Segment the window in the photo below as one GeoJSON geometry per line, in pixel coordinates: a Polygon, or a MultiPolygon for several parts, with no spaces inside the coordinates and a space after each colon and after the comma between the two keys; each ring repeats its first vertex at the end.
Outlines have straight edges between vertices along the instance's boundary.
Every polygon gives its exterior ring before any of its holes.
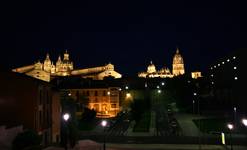
{"type": "Polygon", "coordinates": [[[116,104],[111,104],[111,108],[116,108],[116,104]]]}

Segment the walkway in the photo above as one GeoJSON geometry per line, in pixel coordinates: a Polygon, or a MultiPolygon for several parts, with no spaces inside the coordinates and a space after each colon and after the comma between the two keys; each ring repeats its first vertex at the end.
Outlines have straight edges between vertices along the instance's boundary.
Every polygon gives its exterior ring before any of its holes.
{"type": "Polygon", "coordinates": [[[195,119],[197,119],[202,118],[196,115],[190,114],[183,114],[177,113],[179,114],[175,114],[175,118],[176,118],[182,130],[182,134],[185,136],[192,136],[197,137],[200,133],[199,129],[197,127],[192,120],[195,119]]]}

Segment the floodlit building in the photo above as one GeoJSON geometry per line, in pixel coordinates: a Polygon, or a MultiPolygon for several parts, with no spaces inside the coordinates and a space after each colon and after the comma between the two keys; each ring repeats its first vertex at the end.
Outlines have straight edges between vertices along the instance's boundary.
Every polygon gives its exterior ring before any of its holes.
{"type": "Polygon", "coordinates": [[[74,69],[73,63],[69,58],[69,53],[66,51],[64,54],[63,59],[59,56],[55,64],[51,61],[50,56],[48,53],[43,63],[39,61],[35,64],[17,68],[11,70],[14,72],[23,73],[24,73],[29,76],[45,81],[50,82],[53,78],[61,76],[80,76],[84,78],[91,78],[97,80],[102,80],[106,77],[120,78],[123,76],[122,75],[114,70],[114,65],[109,63],[108,65],[98,67],[81,69],[74,69]]]}
{"type": "Polygon", "coordinates": [[[185,73],[184,64],[183,58],[179,52],[179,48],[178,50],[177,48],[176,53],[173,58],[172,73],[170,71],[168,67],[165,67],[160,70],[157,70],[155,66],[151,61],[150,65],[147,67],[147,71],[146,72],[142,72],[138,73],[138,77],[147,78],[154,78],[158,77],[163,78],[173,78],[174,76],[183,75],[185,73]]]}
{"type": "Polygon", "coordinates": [[[193,72],[191,72],[191,76],[194,80],[195,79],[202,77],[201,72],[197,71],[193,72]]]}
{"type": "Polygon", "coordinates": [[[82,101],[87,100],[87,107],[96,111],[96,117],[102,118],[106,118],[115,117],[118,113],[120,111],[119,102],[119,96],[120,92],[118,87],[104,87],[98,88],[94,87],[96,88],[89,88],[71,89],[67,89],[70,93],[72,98],[76,100],[77,101],[82,101]]]}

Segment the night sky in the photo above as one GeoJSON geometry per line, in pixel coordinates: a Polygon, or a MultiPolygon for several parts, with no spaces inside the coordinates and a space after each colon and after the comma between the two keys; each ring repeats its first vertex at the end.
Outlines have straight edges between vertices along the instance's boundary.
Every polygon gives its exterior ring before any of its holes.
{"type": "Polygon", "coordinates": [[[207,66],[212,62],[230,52],[239,48],[246,48],[247,32],[247,21],[246,4],[233,1],[228,2],[222,1],[214,1],[211,3],[207,1],[191,1],[187,0],[181,1],[152,0],[148,1],[144,0],[140,1],[102,1],[85,0],[80,2],[63,1],[53,2],[33,1],[32,3],[21,1],[2,5],[1,14],[1,42],[0,46],[1,54],[0,65],[5,68],[13,68],[31,64],[38,60],[44,60],[46,53],[50,53],[53,61],[57,60],[58,55],[63,53],[66,48],[70,54],[70,58],[74,61],[75,68],[80,68],[100,66],[110,62],[114,64],[117,71],[124,75],[135,75],[141,71],[145,71],[151,59],[157,67],[159,69],[165,65],[171,69],[172,67],[172,58],[178,46],[185,62],[186,71],[199,70],[204,71],[207,66]]]}

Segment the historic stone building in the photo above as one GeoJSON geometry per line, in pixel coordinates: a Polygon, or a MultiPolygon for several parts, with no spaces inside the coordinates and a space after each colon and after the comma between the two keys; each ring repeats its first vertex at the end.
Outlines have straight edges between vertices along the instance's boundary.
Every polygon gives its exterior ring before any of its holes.
{"type": "Polygon", "coordinates": [[[120,109],[120,105],[119,98],[120,92],[118,87],[103,87],[99,88],[94,87],[96,88],[89,88],[71,89],[67,89],[70,93],[71,96],[77,101],[85,101],[85,97],[88,101],[87,107],[96,111],[97,115],[97,117],[102,118],[107,118],[114,117],[119,113],[120,109]],[[80,99],[83,98],[84,98],[84,99],[80,99]]]}
{"type": "Polygon", "coordinates": [[[145,72],[138,73],[138,77],[149,78],[153,78],[157,77],[164,78],[173,78],[174,76],[183,75],[185,73],[184,64],[183,58],[179,52],[179,48],[178,50],[177,48],[176,53],[173,58],[172,73],[170,71],[168,67],[165,67],[160,70],[156,70],[156,69],[155,65],[151,62],[149,66],[147,67],[147,71],[145,72]]]}
{"type": "Polygon", "coordinates": [[[29,76],[45,81],[50,82],[50,80],[58,76],[80,76],[83,78],[91,78],[97,80],[102,80],[106,77],[120,78],[123,76],[114,70],[114,65],[110,63],[104,66],[99,67],[89,68],[74,70],[73,63],[69,58],[69,55],[67,51],[64,54],[63,60],[60,55],[55,64],[51,61],[49,54],[46,55],[46,58],[43,63],[39,61],[35,64],[18,68],[12,70],[13,72],[24,73],[29,76]]]}

